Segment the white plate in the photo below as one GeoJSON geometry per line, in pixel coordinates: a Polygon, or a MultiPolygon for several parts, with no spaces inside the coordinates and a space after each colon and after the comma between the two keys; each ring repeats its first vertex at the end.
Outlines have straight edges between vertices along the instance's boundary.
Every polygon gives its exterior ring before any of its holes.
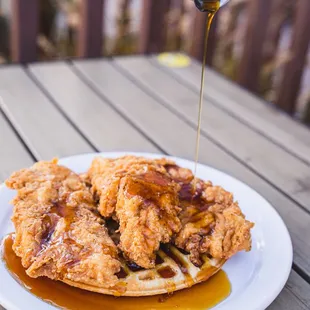
{"type": "MultiPolygon", "coordinates": [[[[292,263],[292,246],[288,230],[280,217],[273,207],[261,196],[251,188],[227,174],[204,165],[199,164],[197,171],[197,176],[205,180],[210,180],[215,184],[219,185],[234,193],[234,197],[239,203],[242,210],[248,219],[256,223],[252,231],[253,246],[251,252],[240,252],[227,262],[223,268],[226,272],[232,285],[232,294],[213,309],[220,310],[262,310],[267,308],[282,290],[288,278],[292,263]]],[[[1,260],[0,267],[0,303],[9,310],[22,310],[26,309],[39,310],[55,309],[54,307],[33,296],[16,282],[10,275],[1,260]]],[[[15,193],[1,185],[0,190],[0,238],[13,231],[13,227],[10,221],[10,217],[12,213],[12,206],[8,203],[15,193]]],[[[61,159],[60,163],[79,173],[87,170],[93,158],[100,154],[96,153],[77,156],[61,159]]],[[[194,169],[194,162],[172,157],[180,166],[194,169]]],[[[127,152],[126,154],[139,155],[152,158],[157,158],[165,155],[127,152]]],[[[100,155],[106,157],[116,157],[124,155],[125,153],[101,153],[100,155]]]]}

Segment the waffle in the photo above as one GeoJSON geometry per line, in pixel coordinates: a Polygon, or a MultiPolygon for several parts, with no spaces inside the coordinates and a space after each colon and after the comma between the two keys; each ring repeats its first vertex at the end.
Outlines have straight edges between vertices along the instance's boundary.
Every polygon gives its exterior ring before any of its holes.
{"type": "Polygon", "coordinates": [[[14,243],[14,251],[20,257],[28,275],[34,278],[44,276],[86,290],[108,295],[121,296],[147,296],[170,293],[193,286],[208,279],[218,271],[229,258],[239,251],[251,249],[251,237],[250,230],[254,224],[246,220],[232,194],[220,187],[198,179],[193,181],[193,174],[189,170],[164,162],[146,163],[144,159],[122,158],[117,162],[102,160],[94,161],[95,179],[85,180],[65,167],[57,165],[57,161],[36,163],[31,169],[23,169],[15,173],[6,181],[6,185],[10,188],[19,190],[12,202],[15,206],[12,220],[16,229],[16,237],[14,243]],[[102,204],[102,209],[96,205],[108,201],[112,207],[109,214],[105,214],[107,204],[102,204]],[[106,191],[89,190],[89,184],[97,184],[98,189],[105,189],[106,191]]]}
{"type": "Polygon", "coordinates": [[[145,270],[134,264],[130,264],[126,261],[122,261],[122,266],[121,270],[117,275],[119,279],[119,283],[114,287],[109,289],[87,285],[67,280],[63,280],[66,284],[86,290],[108,295],[137,297],[142,296],[149,296],[161,294],[170,293],[190,287],[201,282],[205,281],[218,272],[226,261],[225,259],[217,259],[204,255],[201,258],[203,262],[202,267],[197,267],[189,260],[189,255],[172,245],[163,245],[157,254],[155,268],[145,270]]]}

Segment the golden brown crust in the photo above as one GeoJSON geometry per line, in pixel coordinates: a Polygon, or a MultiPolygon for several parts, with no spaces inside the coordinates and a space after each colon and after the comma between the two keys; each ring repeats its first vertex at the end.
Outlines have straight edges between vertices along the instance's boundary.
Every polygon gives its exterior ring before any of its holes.
{"type": "Polygon", "coordinates": [[[155,252],[159,249],[160,243],[165,243],[169,242],[173,234],[179,231],[181,227],[180,221],[177,216],[180,211],[178,197],[179,185],[171,179],[163,165],[172,163],[166,159],[150,160],[141,157],[125,156],[114,160],[99,158],[94,159],[88,173],[94,195],[99,197],[99,205],[98,209],[102,216],[107,217],[113,216],[120,224],[120,230],[121,234],[119,247],[123,252],[126,258],[133,261],[140,266],[146,268],[153,268],[155,263],[155,252]]]}
{"type": "Polygon", "coordinates": [[[139,175],[127,175],[121,179],[116,208],[116,215],[120,225],[120,247],[126,257],[133,261],[140,266],[146,268],[153,268],[155,265],[155,252],[159,250],[160,243],[168,243],[171,239],[172,235],[181,229],[181,223],[177,216],[180,211],[178,204],[178,186],[165,175],[154,171],[149,171],[139,175]]]}
{"type": "Polygon", "coordinates": [[[117,278],[114,274],[120,270],[120,264],[117,259],[117,249],[109,236],[101,218],[94,213],[95,205],[91,194],[79,177],[68,169],[57,165],[57,161],[48,162],[38,162],[29,169],[24,169],[15,173],[6,181],[6,185],[10,188],[19,190],[17,196],[13,199],[14,211],[12,219],[16,230],[16,236],[13,247],[16,254],[22,258],[22,264],[26,269],[28,275],[32,277],[45,276],[57,280],[67,279],[93,285],[102,285],[108,287],[117,283],[117,278]]]}
{"type": "Polygon", "coordinates": [[[99,157],[93,160],[89,171],[79,176],[68,169],[57,164],[57,159],[50,162],[38,162],[30,168],[21,170],[13,174],[6,182],[7,187],[18,190],[17,196],[13,199],[14,209],[12,220],[16,229],[16,236],[13,247],[16,254],[22,258],[22,263],[30,277],[44,276],[86,289],[107,294],[134,296],[152,295],[184,288],[205,280],[213,274],[232,256],[238,252],[251,250],[251,228],[255,225],[246,219],[233,195],[222,188],[195,178],[190,170],[180,167],[170,160],[162,159],[153,160],[134,156],[125,156],[117,159],[106,159],[99,157]],[[156,254],[163,258],[163,265],[172,267],[176,275],[168,280],[162,277],[159,272],[160,266],[155,264],[156,254]],[[185,275],[181,267],[166,254],[163,243],[167,243],[179,260],[186,262],[189,274],[185,275]],[[133,262],[137,264],[140,271],[135,273],[130,270],[133,262]],[[109,225],[109,232],[105,226],[105,221],[116,224],[113,229],[109,225]],[[127,274],[125,279],[116,277],[125,270],[127,274]],[[185,256],[180,249],[184,250],[190,254],[185,256]]]}
{"type": "MultiPolygon", "coordinates": [[[[202,262],[200,258],[201,254],[207,254],[219,259],[227,259],[239,251],[249,251],[251,247],[251,240],[250,231],[254,224],[246,220],[237,203],[233,201],[233,195],[219,186],[213,186],[212,182],[195,179],[193,173],[188,169],[180,167],[173,161],[164,159],[154,160],[131,156],[126,156],[116,159],[109,159],[97,158],[93,161],[88,174],[94,195],[99,197],[99,212],[104,216],[112,216],[120,223],[121,239],[120,247],[127,257],[139,265],[151,269],[154,265],[154,255],[159,246],[159,242],[170,242],[171,236],[177,246],[189,252],[192,262],[199,266],[202,262]],[[138,193],[129,197],[124,192],[127,187],[134,183],[134,179],[147,173],[153,173],[170,180],[169,184],[175,184],[174,203],[165,202],[160,204],[156,201],[150,204],[149,199],[138,193]],[[167,203],[165,214],[162,218],[167,217],[169,209],[173,210],[174,222],[168,218],[161,222],[156,219],[158,210],[162,210],[167,203]],[[153,227],[168,227],[166,223],[173,223],[174,228],[170,229],[169,238],[164,234],[158,233],[161,229],[153,227]],[[181,228],[178,221],[181,220],[181,228]],[[153,229],[149,229],[150,223],[153,229]]],[[[162,195],[168,187],[166,185],[158,190],[157,195],[162,195]]],[[[153,182],[143,182],[141,186],[146,190],[153,182]]]]}
{"type": "Polygon", "coordinates": [[[161,173],[167,173],[163,166],[172,162],[165,159],[154,160],[133,156],[124,156],[116,159],[109,159],[98,157],[93,160],[87,174],[88,179],[92,186],[91,189],[92,192],[99,202],[98,209],[101,215],[105,217],[111,217],[114,213],[116,205],[118,191],[121,178],[128,174],[140,174],[147,171],[157,171],[161,173]]]}
{"type": "Polygon", "coordinates": [[[191,173],[189,171],[184,177],[184,170],[175,166],[171,175],[181,184],[180,197],[180,205],[182,209],[179,215],[182,223],[182,228],[178,234],[176,234],[174,241],[176,245],[190,253],[191,260],[195,265],[199,266],[202,262],[200,258],[201,254],[207,254],[218,259],[228,259],[239,251],[249,251],[251,248],[251,238],[250,231],[254,224],[246,220],[237,202],[234,202],[232,193],[225,191],[221,186],[214,186],[210,181],[206,182],[196,179],[190,177],[191,173]]]}

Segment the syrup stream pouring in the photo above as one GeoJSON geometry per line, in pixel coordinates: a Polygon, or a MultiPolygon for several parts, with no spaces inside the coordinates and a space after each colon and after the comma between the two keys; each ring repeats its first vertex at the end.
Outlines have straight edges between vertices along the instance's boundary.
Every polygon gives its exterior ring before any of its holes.
{"type": "Polygon", "coordinates": [[[200,96],[199,103],[198,122],[196,139],[195,156],[195,166],[194,171],[195,181],[194,188],[196,188],[196,181],[197,165],[199,158],[200,135],[201,129],[201,122],[203,102],[203,98],[205,79],[205,71],[207,52],[207,46],[210,29],[213,19],[216,13],[219,9],[230,0],[194,0],[195,4],[199,11],[207,13],[206,20],[206,26],[205,37],[204,50],[202,68],[201,77],[200,96]]]}

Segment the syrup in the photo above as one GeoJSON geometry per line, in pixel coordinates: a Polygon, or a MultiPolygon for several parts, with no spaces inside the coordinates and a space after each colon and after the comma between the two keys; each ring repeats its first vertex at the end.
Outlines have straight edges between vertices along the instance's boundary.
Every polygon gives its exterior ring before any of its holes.
{"type": "Polygon", "coordinates": [[[197,169],[197,165],[199,158],[200,135],[201,129],[201,122],[203,103],[203,99],[205,79],[205,71],[207,56],[207,46],[209,34],[213,19],[217,11],[219,10],[221,2],[220,0],[195,0],[196,7],[202,12],[206,12],[207,16],[206,23],[205,38],[204,49],[204,53],[202,67],[201,77],[200,96],[199,102],[198,123],[197,134],[196,138],[195,159],[195,164],[194,175],[196,178],[197,169]]]}
{"type": "Polygon", "coordinates": [[[19,284],[35,296],[45,302],[63,309],[74,310],[94,310],[98,309],[121,310],[150,310],[172,309],[187,310],[201,310],[210,309],[228,297],[231,291],[230,283],[224,271],[221,270],[207,281],[203,283],[195,285],[191,288],[182,290],[171,294],[160,295],[148,297],[114,297],[91,292],[72,287],[61,282],[51,280],[45,277],[35,278],[30,278],[26,273],[21,263],[21,259],[17,257],[12,248],[13,242],[13,235],[9,235],[3,240],[2,249],[2,258],[8,270],[19,284]]]}

